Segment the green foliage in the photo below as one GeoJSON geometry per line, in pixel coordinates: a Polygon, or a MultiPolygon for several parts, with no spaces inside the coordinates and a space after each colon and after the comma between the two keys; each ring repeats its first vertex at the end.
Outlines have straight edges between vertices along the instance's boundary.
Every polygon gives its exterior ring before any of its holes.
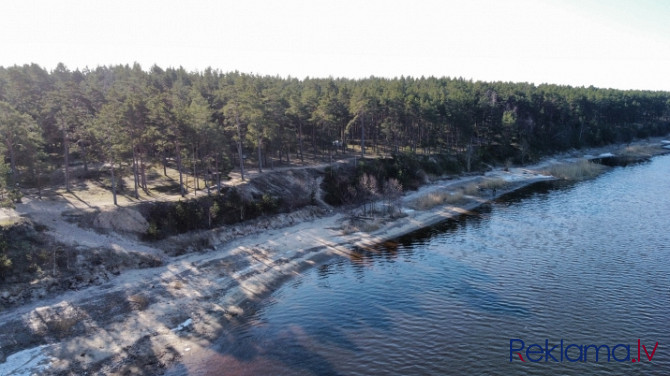
{"type": "Polygon", "coordinates": [[[25,172],[34,173],[34,168],[42,143],[41,137],[34,119],[28,115],[20,112],[10,104],[6,102],[0,101],[0,145],[0,152],[2,152],[3,166],[0,166],[0,172],[2,175],[0,186],[10,187],[14,187],[21,182],[22,174],[25,172]],[[9,161],[9,166],[5,166],[5,159],[9,161]]]}
{"type": "Polygon", "coordinates": [[[502,125],[505,127],[511,127],[516,124],[517,119],[517,115],[515,111],[510,111],[508,110],[503,113],[502,121],[502,125]]]}
{"type": "MultiPolygon", "coordinates": [[[[355,173],[336,173],[330,177],[330,200],[345,202],[356,192],[335,191],[339,183],[356,181],[363,174],[373,175],[379,181],[392,176],[409,189],[419,181],[418,167],[428,174],[440,175],[507,161],[521,164],[555,151],[622,142],[670,133],[670,93],[501,82],[475,82],[457,78],[369,78],[360,80],[307,78],[303,80],[211,70],[190,73],[181,68],[143,70],[138,64],[71,71],[61,64],[51,73],[34,64],[0,69],[0,155],[0,190],[19,183],[41,186],[41,174],[64,168],[64,164],[102,162],[104,171],[112,173],[108,166],[131,166],[118,171],[117,179],[132,173],[136,191],[144,185],[144,166],[161,162],[202,179],[211,172],[225,174],[233,168],[242,168],[240,156],[257,165],[282,163],[291,157],[304,159],[306,154],[325,161],[343,151],[378,155],[395,155],[392,161],[376,165],[382,172],[367,168],[368,160],[355,173]]],[[[237,207],[240,217],[259,209],[237,207]]]]}
{"type": "MultiPolygon", "coordinates": [[[[25,270],[34,275],[39,274],[43,260],[40,257],[41,245],[31,225],[27,223],[18,223],[7,226],[0,226],[0,279],[3,280],[9,275],[15,273],[15,270],[25,270]]],[[[22,278],[30,279],[32,275],[27,275],[22,278]]]]}
{"type": "MultiPolygon", "coordinates": [[[[8,188],[9,184],[9,175],[10,169],[8,165],[1,159],[0,160],[0,193],[4,192],[8,188]]],[[[0,146],[0,151],[2,150],[0,146]]],[[[1,154],[4,155],[4,153],[1,154]]]]}
{"type": "Polygon", "coordinates": [[[218,202],[215,201],[210,207],[209,210],[209,214],[212,219],[216,219],[221,211],[221,208],[218,202]]]}

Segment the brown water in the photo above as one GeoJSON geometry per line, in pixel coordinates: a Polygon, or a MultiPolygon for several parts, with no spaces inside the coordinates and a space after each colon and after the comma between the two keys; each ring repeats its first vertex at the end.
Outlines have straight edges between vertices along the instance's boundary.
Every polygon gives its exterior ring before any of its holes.
{"type": "MultiPolygon", "coordinates": [[[[600,375],[670,375],[670,156],[664,156],[647,163],[613,170],[594,180],[568,185],[539,185],[486,206],[473,215],[452,220],[378,247],[374,252],[357,252],[351,260],[335,262],[308,271],[283,286],[240,325],[227,331],[213,347],[214,355],[190,357],[167,374],[172,375],[600,375]],[[626,349],[619,346],[614,355],[623,362],[610,359],[601,351],[598,363],[589,352],[585,362],[530,361],[525,350],[520,352],[527,362],[521,362],[515,353],[510,363],[510,339],[522,339],[526,347],[536,343],[544,347],[546,339],[553,346],[561,343],[584,345],[630,345],[631,358],[626,358],[626,349]],[[651,362],[642,350],[641,362],[637,362],[637,339],[651,352],[655,342],[659,343],[651,362]]],[[[576,359],[579,351],[574,347],[567,355],[576,359]]],[[[550,353],[559,359],[560,349],[550,353]]]]}

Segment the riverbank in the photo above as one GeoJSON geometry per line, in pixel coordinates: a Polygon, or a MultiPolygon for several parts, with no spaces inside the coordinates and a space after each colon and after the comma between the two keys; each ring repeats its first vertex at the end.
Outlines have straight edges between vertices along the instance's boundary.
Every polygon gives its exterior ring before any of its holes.
{"type": "Polygon", "coordinates": [[[232,240],[215,230],[207,233],[216,250],[205,253],[195,253],[171,259],[168,264],[157,268],[127,271],[107,283],[63,295],[31,306],[17,307],[1,314],[0,351],[6,351],[7,359],[0,366],[0,374],[124,374],[154,374],[195,353],[206,353],[211,342],[220,336],[243,315],[254,311],[257,304],[284,282],[303,270],[340,257],[348,258],[353,247],[369,247],[462,214],[502,195],[538,182],[555,179],[542,173],[549,166],[560,163],[571,163],[580,158],[576,155],[556,156],[534,166],[492,171],[482,176],[466,176],[454,179],[438,180],[404,196],[399,203],[402,214],[399,218],[379,220],[361,219],[372,224],[363,231],[354,231],[346,224],[351,220],[352,212],[320,212],[303,216],[309,219],[287,227],[275,228],[232,240]],[[461,193],[454,202],[424,210],[411,209],[418,200],[433,193],[457,193],[461,193]]]}

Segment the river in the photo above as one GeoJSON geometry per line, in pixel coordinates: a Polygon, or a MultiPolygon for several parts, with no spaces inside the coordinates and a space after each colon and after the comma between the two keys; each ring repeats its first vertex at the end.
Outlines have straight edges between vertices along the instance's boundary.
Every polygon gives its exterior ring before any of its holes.
{"type": "Polygon", "coordinates": [[[213,348],[215,355],[187,358],[168,375],[550,375],[670,374],[670,156],[662,156],[641,164],[614,168],[596,179],[572,184],[543,183],[504,197],[470,214],[383,244],[372,250],[356,252],[349,260],[339,260],[308,271],[282,286],[239,324],[219,338],[213,348]],[[589,345],[601,346],[597,363],[594,348],[583,350],[589,345]],[[638,338],[644,347],[638,359],[638,338]],[[565,346],[577,345],[561,352],[561,339],[565,346]]]}

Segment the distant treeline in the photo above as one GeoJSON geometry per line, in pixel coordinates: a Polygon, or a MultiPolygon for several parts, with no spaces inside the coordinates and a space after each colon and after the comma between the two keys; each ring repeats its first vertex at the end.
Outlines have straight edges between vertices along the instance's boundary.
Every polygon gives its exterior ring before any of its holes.
{"type": "Polygon", "coordinates": [[[92,162],[103,163],[105,174],[116,175],[110,182],[114,190],[120,174],[133,174],[135,192],[146,186],[146,167],[150,164],[167,164],[205,179],[243,167],[240,161],[246,159],[260,168],[296,159],[321,158],[344,151],[383,155],[411,154],[446,155],[458,162],[465,171],[475,168],[482,162],[526,162],[544,154],[576,147],[593,146],[664,134],[670,131],[670,92],[635,91],[501,82],[475,82],[457,78],[372,78],[358,80],[326,78],[297,79],[222,72],[210,69],[199,72],[153,66],[146,72],[138,64],[71,71],[62,64],[50,72],[35,64],[0,68],[0,154],[0,189],[18,184],[40,186],[51,183],[44,178],[64,166],[64,183],[69,189],[70,179],[69,167],[75,161],[87,170],[92,162]]]}

